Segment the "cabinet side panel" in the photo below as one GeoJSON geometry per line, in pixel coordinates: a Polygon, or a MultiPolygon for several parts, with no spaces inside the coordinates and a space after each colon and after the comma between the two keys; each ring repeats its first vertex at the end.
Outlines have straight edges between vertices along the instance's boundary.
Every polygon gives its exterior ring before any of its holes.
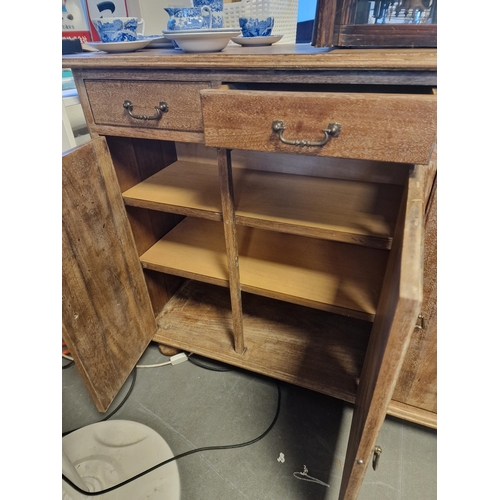
{"type": "Polygon", "coordinates": [[[437,190],[436,182],[430,202],[426,219],[424,249],[424,268],[422,313],[424,320],[424,328],[414,331],[392,400],[432,412],[437,414],[437,190]]]}
{"type": "MultiPolygon", "coordinates": [[[[119,137],[108,137],[107,140],[111,154],[114,168],[120,185],[121,193],[163,169],[177,160],[176,148],[174,142],[140,139],[134,139],[119,137]]],[[[153,245],[180,221],[182,216],[133,207],[127,207],[127,213],[139,256],[153,245]]],[[[153,273],[145,273],[146,282],[155,315],[160,311],[183,282],[181,278],[153,273]]]]}
{"type": "Polygon", "coordinates": [[[156,325],[144,278],[105,139],[98,138],[63,157],[62,193],[63,239],[62,263],[63,299],[63,336],[98,410],[102,412],[106,411],[132,370],[155,333],[156,325]]]}

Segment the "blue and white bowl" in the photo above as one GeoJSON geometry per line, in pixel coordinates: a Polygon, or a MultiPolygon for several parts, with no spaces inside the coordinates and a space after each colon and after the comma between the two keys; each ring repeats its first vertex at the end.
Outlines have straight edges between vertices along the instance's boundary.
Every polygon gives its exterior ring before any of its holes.
{"type": "Polygon", "coordinates": [[[137,32],[139,21],[139,19],[135,17],[117,17],[115,18],[104,18],[92,19],[92,21],[102,42],[106,43],[112,42],[137,41],[137,32]]]}
{"type": "Polygon", "coordinates": [[[239,22],[243,37],[255,37],[270,36],[274,25],[274,17],[269,16],[269,17],[260,19],[253,17],[240,17],[239,22]]]}

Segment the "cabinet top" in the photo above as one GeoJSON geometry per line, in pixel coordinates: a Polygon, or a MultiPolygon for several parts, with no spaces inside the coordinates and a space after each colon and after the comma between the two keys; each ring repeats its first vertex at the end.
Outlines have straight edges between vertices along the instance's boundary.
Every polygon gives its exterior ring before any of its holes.
{"type": "Polygon", "coordinates": [[[437,49],[341,49],[315,48],[307,44],[287,45],[276,44],[270,47],[237,47],[229,46],[221,52],[207,53],[187,53],[174,49],[149,49],[125,54],[110,54],[103,52],[91,52],[62,56],[63,67],[74,69],[84,68],[119,69],[175,69],[234,70],[315,70],[319,71],[323,70],[410,71],[420,71],[437,72],[437,49]]]}

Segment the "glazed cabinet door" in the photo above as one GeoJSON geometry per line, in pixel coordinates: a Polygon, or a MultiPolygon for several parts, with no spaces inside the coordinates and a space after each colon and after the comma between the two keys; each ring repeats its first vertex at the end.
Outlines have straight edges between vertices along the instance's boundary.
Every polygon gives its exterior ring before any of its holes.
{"type": "Polygon", "coordinates": [[[143,273],[106,141],[102,136],[62,156],[62,225],[63,245],[62,249],[63,337],[94,402],[99,411],[105,412],[124,383],[147,346],[156,332],[156,324],[143,273]]]}

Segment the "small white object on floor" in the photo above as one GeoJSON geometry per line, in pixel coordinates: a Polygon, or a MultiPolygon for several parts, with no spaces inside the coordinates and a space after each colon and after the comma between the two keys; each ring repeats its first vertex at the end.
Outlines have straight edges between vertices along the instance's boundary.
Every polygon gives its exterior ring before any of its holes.
{"type": "Polygon", "coordinates": [[[277,459],[278,462],[283,463],[285,462],[284,454],[282,453],[280,453],[279,457],[277,459]]]}
{"type": "Polygon", "coordinates": [[[325,486],[329,488],[331,486],[328,484],[323,482],[318,479],[315,478],[308,475],[308,470],[305,464],[303,472],[294,472],[293,475],[298,479],[316,483],[325,486]],[[301,476],[303,477],[298,477],[301,476]]]}

